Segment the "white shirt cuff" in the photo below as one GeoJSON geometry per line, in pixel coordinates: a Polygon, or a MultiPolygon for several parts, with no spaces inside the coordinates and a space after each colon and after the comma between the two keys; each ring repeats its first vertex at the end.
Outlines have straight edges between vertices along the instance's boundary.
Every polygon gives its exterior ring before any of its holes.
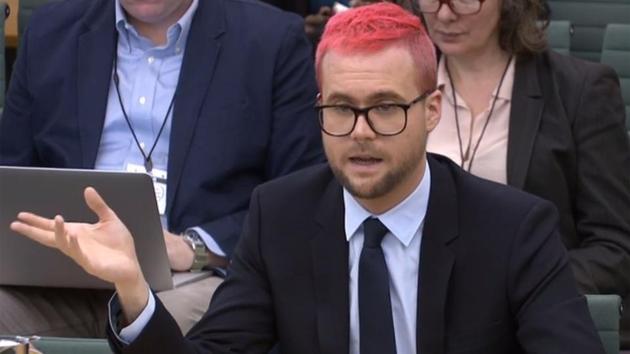
{"type": "Polygon", "coordinates": [[[205,245],[208,249],[209,250],[215,254],[222,257],[225,257],[226,255],[215,240],[209,235],[206,231],[199,227],[194,227],[190,229],[193,230],[199,234],[205,245]]]}
{"type": "MultiPolygon", "coordinates": [[[[154,296],[148,289],[149,293],[148,302],[146,306],[137,318],[130,324],[122,329],[119,334],[115,332],[117,331],[112,331],[116,336],[118,340],[127,345],[131,343],[137,338],[148,323],[153,315],[155,311],[155,307],[156,305],[154,296]]],[[[111,305],[110,310],[111,312],[111,305]]]]}

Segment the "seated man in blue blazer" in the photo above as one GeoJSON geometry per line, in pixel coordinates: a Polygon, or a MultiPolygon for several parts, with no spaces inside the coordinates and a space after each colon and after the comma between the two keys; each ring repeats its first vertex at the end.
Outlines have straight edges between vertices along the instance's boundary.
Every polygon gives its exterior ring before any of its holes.
{"type": "Polygon", "coordinates": [[[391,4],[381,3],[338,14],[330,20],[318,50],[317,69],[321,91],[319,118],[328,162],[264,184],[254,191],[244,232],[231,262],[226,280],[217,291],[204,318],[184,338],[163,305],[148,289],[135,255],[132,236],[93,188],[85,191],[86,202],[99,218],[97,226],[65,222],[60,215],[51,220],[23,212],[10,227],[40,242],[57,247],[91,273],[115,284],[118,292],[111,304],[109,336],[111,346],[117,353],[265,353],[277,339],[283,353],[300,354],[430,354],[456,353],[479,354],[603,354],[603,349],[588,312],[584,297],[579,295],[557,228],[557,214],[550,203],[512,188],[489,182],[468,174],[447,158],[425,153],[427,134],[440,122],[441,94],[436,88],[436,60],[434,47],[418,18],[391,4]],[[124,260],[114,269],[100,266],[97,260],[112,257],[124,260]]]}
{"type": "MultiPolygon", "coordinates": [[[[227,264],[239,237],[251,192],[260,183],[324,160],[314,106],[317,92],[310,46],[303,33],[303,21],[298,17],[253,0],[68,0],[48,4],[34,14],[20,46],[0,126],[0,164],[5,165],[145,171],[154,175],[158,189],[164,192],[158,200],[169,258],[173,269],[181,271],[207,266],[221,267],[227,264]]],[[[92,326],[107,314],[93,309],[103,307],[104,296],[91,292],[4,287],[0,289],[0,333],[81,336],[104,335],[104,329],[92,326]]],[[[161,295],[185,332],[205,312],[210,297],[220,279],[213,278],[161,295]]]]}

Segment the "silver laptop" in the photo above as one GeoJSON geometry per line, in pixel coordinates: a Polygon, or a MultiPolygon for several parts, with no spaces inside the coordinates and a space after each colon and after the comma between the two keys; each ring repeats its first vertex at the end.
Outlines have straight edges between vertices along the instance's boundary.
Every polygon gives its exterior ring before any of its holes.
{"type": "Polygon", "coordinates": [[[114,286],[88,274],[70,259],[57,250],[48,248],[10,230],[9,226],[19,211],[29,211],[51,218],[58,214],[63,215],[66,221],[86,222],[91,223],[98,220],[84,202],[83,191],[88,186],[94,187],[132,233],[138,258],[146,279],[153,290],[158,291],[167,290],[209,276],[211,272],[171,274],[151,177],[143,173],[135,173],[89,170],[11,167],[0,166],[0,285],[10,285],[110,289],[114,286]]]}

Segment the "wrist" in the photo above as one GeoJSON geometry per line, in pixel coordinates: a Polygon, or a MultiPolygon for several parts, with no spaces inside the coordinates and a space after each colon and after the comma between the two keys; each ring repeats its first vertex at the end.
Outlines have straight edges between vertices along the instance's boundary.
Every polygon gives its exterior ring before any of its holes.
{"type": "Polygon", "coordinates": [[[150,291],[147,283],[138,265],[138,272],[134,278],[128,281],[115,283],[115,289],[122,308],[127,323],[133,322],[147,305],[150,291]]]}
{"type": "Polygon", "coordinates": [[[210,259],[207,248],[199,233],[192,229],[188,229],[182,236],[184,240],[192,250],[194,255],[192,263],[190,270],[192,272],[201,271],[205,267],[209,265],[210,259]]]}

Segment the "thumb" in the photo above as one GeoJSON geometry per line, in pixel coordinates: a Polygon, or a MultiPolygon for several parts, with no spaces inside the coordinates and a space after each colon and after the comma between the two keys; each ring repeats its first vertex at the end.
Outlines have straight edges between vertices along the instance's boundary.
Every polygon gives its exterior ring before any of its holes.
{"type": "Polygon", "coordinates": [[[112,219],[116,215],[109,207],[98,193],[93,187],[87,187],[84,192],[84,196],[86,203],[91,210],[96,214],[100,221],[106,221],[112,219]]]}

